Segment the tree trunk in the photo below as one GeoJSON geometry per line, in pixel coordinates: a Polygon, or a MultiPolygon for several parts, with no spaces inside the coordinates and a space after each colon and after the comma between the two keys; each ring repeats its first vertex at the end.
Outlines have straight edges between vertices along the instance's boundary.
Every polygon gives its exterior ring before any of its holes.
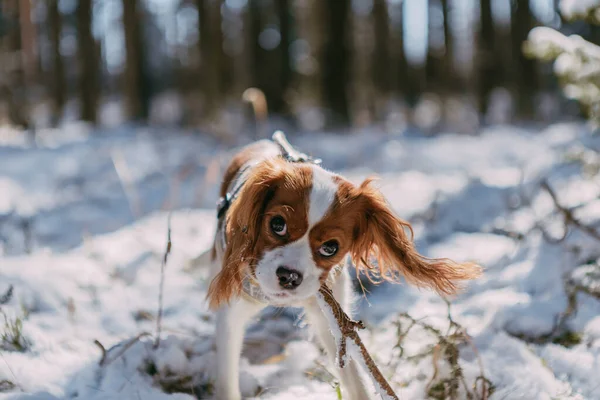
{"type": "Polygon", "coordinates": [[[346,90],[346,85],[350,76],[349,68],[351,56],[351,51],[348,45],[348,20],[350,15],[351,5],[351,0],[338,0],[334,1],[324,1],[320,4],[324,7],[325,34],[321,57],[323,70],[322,77],[322,84],[324,92],[324,103],[331,113],[330,123],[334,125],[348,125],[350,121],[348,98],[346,90]]]}
{"type": "Polygon", "coordinates": [[[389,41],[390,35],[389,17],[387,4],[387,0],[374,0],[373,11],[373,20],[375,31],[375,46],[373,55],[371,71],[373,75],[373,80],[377,93],[378,97],[388,97],[390,90],[390,66],[391,62],[389,41]]]}
{"type": "Polygon", "coordinates": [[[197,0],[200,29],[200,40],[199,40],[201,64],[200,71],[203,96],[204,117],[212,121],[216,117],[216,113],[221,103],[223,93],[222,88],[223,50],[223,38],[221,26],[222,20],[220,9],[222,4],[221,0],[214,1],[208,0],[197,0]]]}
{"type": "Polygon", "coordinates": [[[29,122],[26,114],[26,83],[23,65],[23,47],[21,31],[21,13],[20,0],[5,0],[3,4],[3,14],[6,23],[5,32],[2,42],[3,45],[0,63],[0,77],[4,76],[6,78],[0,80],[0,100],[5,101],[8,107],[8,116],[11,122],[26,129],[29,128],[29,122]]]}
{"type": "Polygon", "coordinates": [[[480,0],[480,16],[479,35],[477,45],[478,46],[477,61],[479,71],[478,98],[478,106],[480,115],[484,116],[488,113],[489,98],[492,91],[498,82],[497,70],[497,49],[495,43],[495,37],[494,22],[492,14],[491,0],[480,0]]]}
{"type": "Polygon", "coordinates": [[[425,64],[425,75],[426,85],[428,90],[434,90],[435,83],[439,61],[432,46],[432,34],[433,30],[432,28],[431,9],[433,4],[437,0],[425,0],[427,3],[427,11],[429,16],[428,20],[429,24],[427,28],[427,41],[426,46],[427,50],[425,64]]]}
{"type": "Polygon", "coordinates": [[[92,30],[92,0],[79,0],[76,12],[77,16],[78,51],[80,105],[80,112],[82,120],[96,124],[97,120],[98,86],[98,64],[96,48],[96,43],[93,37],[92,30]]]}
{"type": "Polygon", "coordinates": [[[60,44],[62,28],[62,20],[58,5],[59,0],[49,0],[48,9],[48,21],[50,29],[50,36],[52,64],[51,83],[51,93],[54,109],[54,117],[58,120],[61,118],[66,100],[66,85],[63,60],[60,50],[60,44]]]}
{"type": "Polygon", "coordinates": [[[409,101],[410,93],[409,94],[410,84],[408,76],[409,68],[405,53],[404,44],[404,31],[403,33],[404,25],[403,21],[404,15],[404,1],[394,6],[401,8],[400,9],[397,29],[397,33],[395,37],[395,44],[394,48],[397,50],[394,52],[396,68],[396,78],[395,87],[397,92],[403,96],[405,100],[409,101]]]}
{"type": "Polygon", "coordinates": [[[290,31],[289,20],[289,0],[279,0],[274,3],[276,13],[279,18],[280,42],[276,48],[264,48],[259,41],[265,27],[264,15],[268,14],[264,8],[266,3],[256,0],[250,0],[250,19],[253,44],[251,47],[252,51],[253,82],[255,87],[259,88],[265,95],[270,112],[286,115],[288,111],[285,95],[291,80],[291,74],[289,52],[290,31]]]}
{"type": "Polygon", "coordinates": [[[279,19],[279,28],[281,37],[278,49],[280,61],[280,75],[278,92],[277,96],[279,105],[274,111],[284,115],[289,113],[289,108],[286,99],[287,92],[292,80],[292,73],[290,61],[290,50],[289,48],[291,40],[290,7],[290,0],[279,0],[275,2],[279,19]]]}
{"type": "Polygon", "coordinates": [[[36,78],[38,63],[36,62],[37,54],[37,49],[36,40],[37,36],[34,24],[32,20],[32,5],[31,0],[19,0],[19,6],[21,45],[21,58],[22,66],[25,78],[25,84],[28,86],[34,84],[36,78]]]}
{"type": "Polygon", "coordinates": [[[526,39],[529,32],[534,26],[534,19],[531,12],[529,0],[517,0],[512,2],[512,13],[511,24],[512,48],[516,63],[517,69],[515,79],[515,89],[517,96],[517,116],[524,118],[532,118],[534,115],[534,102],[533,100],[537,86],[536,62],[532,59],[526,58],[522,51],[522,44],[526,39]]]}
{"type": "Polygon", "coordinates": [[[454,74],[454,59],[453,36],[451,30],[449,6],[449,0],[441,0],[442,13],[443,17],[444,37],[444,87],[449,91],[456,89],[456,78],[454,74]]]}
{"type": "Polygon", "coordinates": [[[124,86],[127,114],[130,119],[145,121],[149,115],[150,101],[151,93],[150,95],[149,79],[146,68],[144,49],[144,36],[142,31],[143,19],[143,11],[140,6],[139,0],[122,0],[123,8],[123,23],[126,53],[125,78],[124,86]]]}
{"type": "MultiPolygon", "coordinates": [[[[306,56],[301,59],[295,66],[297,73],[297,95],[292,98],[295,107],[299,108],[306,107],[321,110],[323,109],[323,92],[321,75],[320,58],[324,32],[323,13],[324,8],[320,4],[322,0],[309,0],[305,1],[295,1],[292,3],[294,7],[295,25],[295,29],[297,33],[297,38],[307,42],[307,49],[306,56]]],[[[313,130],[318,130],[322,129],[322,121],[318,118],[310,118],[310,121],[304,120],[304,127],[313,130]]]]}

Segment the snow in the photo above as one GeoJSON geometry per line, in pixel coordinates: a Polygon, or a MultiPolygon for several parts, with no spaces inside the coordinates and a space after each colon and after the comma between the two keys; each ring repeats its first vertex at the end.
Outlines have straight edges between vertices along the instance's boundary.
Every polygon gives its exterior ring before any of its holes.
{"type": "MultiPolygon", "coordinates": [[[[27,348],[21,352],[0,343],[0,380],[14,383],[15,389],[0,388],[1,400],[108,399],[180,399],[211,398],[215,367],[214,318],[205,301],[208,271],[202,266],[191,267],[189,262],[210,247],[215,227],[214,207],[220,176],[213,173],[224,166],[231,149],[208,138],[183,132],[137,128],[97,131],[78,123],[61,131],[41,131],[34,141],[12,132],[0,132],[0,297],[13,284],[13,299],[0,307],[10,322],[20,316],[27,348]],[[165,270],[163,334],[158,347],[154,348],[161,260],[165,246],[167,217],[172,209],[172,250],[165,270]],[[115,153],[121,158],[125,174],[115,171],[115,153]],[[95,340],[107,351],[101,366],[102,351],[95,340]]],[[[578,312],[567,321],[567,328],[581,336],[580,344],[531,343],[524,339],[547,334],[567,307],[566,282],[597,288],[598,241],[574,227],[562,243],[548,242],[540,230],[540,223],[550,236],[560,237],[564,224],[549,195],[538,186],[546,178],[562,205],[573,207],[581,221],[597,228],[600,216],[598,175],[581,174],[581,165],[564,155],[587,148],[600,149],[600,141],[579,124],[560,124],[534,130],[510,126],[490,127],[477,136],[446,134],[436,137],[388,135],[373,129],[340,136],[329,132],[288,137],[299,148],[323,159],[324,165],[356,181],[377,172],[382,178],[379,184],[397,213],[414,224],[418,248],[427,255],[477,261],[486,267],[482,278],[467,285],[465,291],[452,299],[452,317],[468,331],[477,353],[468,344],[460,347],[459,363],[470,386],[480,374],[479,360],[495,389],[489,399],[600,399],[597,375],[600,365],[600,300],[586,293],[577,294],[578,312]]],[[[240,371],[241,391],[246,398],[319,400],[336,398],[335,379],[297,310],[267,309],[248,328],[240,371]]],[[[398,359],[396,319],[402,311],[444,332],[448,329],[447,306],[436,294],[404,285],[385,285],[369,288],[368,299],[360,298],[356,313],[369,326],[360,336],[401,399],[423,398],[434,371],[431,355],[407,360],[438,343],[424,329],[413,328],[403,340],[404,356],[398,359]]],[[[448,364],[440,361],[439,374],[449,374],[448,364]]],[[[6,331],[0,314],[0,335],[6,331]]]]}
{"type": "Polygon", "coordinates": [[[572,19],[576,17],[585,17],[592,11],[596,8],[600,7],[600,0],[561,0],[559,6],[560,11],[562,15],[568,19],[572,19]]]}

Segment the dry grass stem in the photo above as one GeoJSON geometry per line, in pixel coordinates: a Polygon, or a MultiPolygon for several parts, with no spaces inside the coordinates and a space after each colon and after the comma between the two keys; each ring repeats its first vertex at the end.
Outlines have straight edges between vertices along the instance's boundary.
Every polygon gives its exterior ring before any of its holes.
{"type": "Polygon", "coordinates": [[[171,212],[168,217],[167,226],[167,242],[161,265],[161,270],[159,290],[158,307],[157,317],[156,324],[156,335],[154,347],[157,348],[160,342],[160,336],[162,327],[163,307],[164,284],[166,264],[167,264],[169,254],[170,254],[172,246],[171,235],[171,212]]]}

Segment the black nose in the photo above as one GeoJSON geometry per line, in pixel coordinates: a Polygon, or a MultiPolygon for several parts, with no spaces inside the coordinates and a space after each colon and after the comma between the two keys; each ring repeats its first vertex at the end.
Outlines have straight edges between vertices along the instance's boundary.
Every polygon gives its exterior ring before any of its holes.
{"type": "Polygon", "coordinates": [[[286,266],[281,266],[276,270],[276,274],[279,280],[279,284],[286,289],[294,289],[298,287],[302,283],[303,277],[299,271],[285,267],[286,266]]]}

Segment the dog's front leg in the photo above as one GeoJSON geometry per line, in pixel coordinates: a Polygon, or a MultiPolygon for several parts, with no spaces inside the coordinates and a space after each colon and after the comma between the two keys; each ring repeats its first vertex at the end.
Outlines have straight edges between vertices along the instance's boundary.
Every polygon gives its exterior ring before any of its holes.
{"type": "MultiPolygon", "coordinates": [[[[359,371],[359,367],[356,362],[352,360],[346,363],[345,368],[340,368],[336,362],[337,346],[329,325],[329,321],[320,308],[315,298],[313,298],[306,303],[304,307],[308,320],[321,344],[325,349],[328,355],[330,363],[339,377],[343,393],[344,400],[368,400],[373,398],[373,394],[369,393],[359,371]]],[[[345,269],[340,276],[336,278],[332,286],[334,296],[341,305],[345,312],[351,315],[351,305],[352,289],[350,283],[350,277],[345,269]]]]}
{"type": "Polygon", "coordinates": [[[216,319],[216,347],[217,355],[216,400],[240,400],[241,396],[239,384],[239,365],[246,323],[264,307],[262,304],[249,301],[243,298],[232,299],[230,304],[222,306],[217,312],[216,319]]]}

